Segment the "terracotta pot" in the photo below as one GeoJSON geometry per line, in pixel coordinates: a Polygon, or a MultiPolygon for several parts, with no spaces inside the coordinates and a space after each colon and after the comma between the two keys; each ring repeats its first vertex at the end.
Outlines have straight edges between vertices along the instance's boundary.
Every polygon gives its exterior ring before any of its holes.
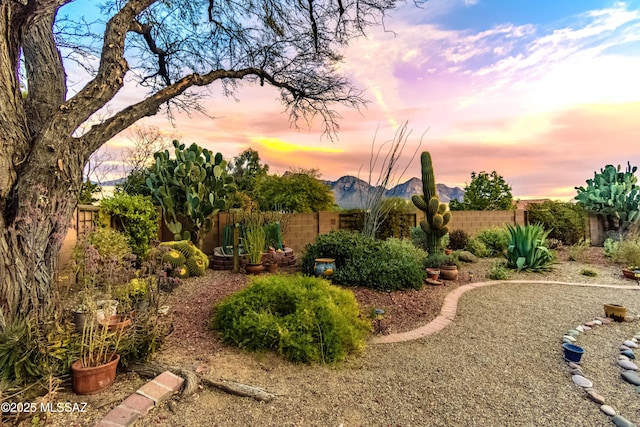
{"type": "Polygon", "coordinates": [[[267,266],[267,271],[270,273],[276,273],[278,270],[278,264],[276,263],[272,263],[267,266]]]}
{"type": "Polygon", "coordinates": [[[264,271],[264,266],[261,264],[253,264],[247,263],[244,268],[245,268],[246,273],[249,274],[257,275],[264,271]]]}
{"type": "Polygon", "coordinates": [[[428,278],[433,280],[437,280],[440,274],[440,270],[432,268],[427,268],[426,270],[428,278]]]}
{"type": "Polygon", "coordinates": [[[103,326],[107,325],[109,331],[113,331],[130,326],[132,322],[130,318],[125,318],[119,314],[114,316],[110,316],[108,319],[104,319],[97,321],[103,326]]]}
{"type": "Polygon", "coordinates": [[[453,251],[450,249],[445,249],[444,251],[445,255],[451,255],[453,251]]]}
{"type": "Polygon", "coordinates": [[[638,280],[638,279],[635,274],[635,271],[637,271],[637,270],[633,270],[625,268],[626,269],[622,269],[622,272],[625,278],[631,279],[634,280],[638,280]]]}
{"type": "Polygon", "coordinates": [[[440,278],[444,280],[450,280],[452,281],[457,279],[458,275],[458,270],[456,265],[444,265],[440,266],[440,278]]]}
{"type": "Polygon", "coordinates": [[[114,382],[116,375],[116,369],[121,356],[114,354],[109,363],[94,367],[83,367],[81,359],[77,361],[71,366],[72,374],[72,388],[75,393],[83,395],[96,393],[106,388],[114,382]]]}
{"type": "Polygon", "coordinates": [[[622,322],[625,320],[626,312],[626,308],[620,305],[616,304],[605,304],[604,306],[605,316],[610,318],[617,322],[622,322]]]}

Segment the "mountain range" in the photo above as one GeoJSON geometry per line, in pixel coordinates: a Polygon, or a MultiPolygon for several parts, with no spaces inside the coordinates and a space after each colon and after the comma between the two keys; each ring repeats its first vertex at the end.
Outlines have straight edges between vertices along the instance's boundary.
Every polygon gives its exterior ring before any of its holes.
{"type": "MultiPolygon", "coordinates": [[[[332,190],[336,204],[344,209],[362,208],[364,197],[368,191],[372,191],[375,188],[367,182],[354,176],[344,176],[335,181],[324,181],[332,190]]],[[[386,189],[384,193],[384,197],[397,197],[405,199],[410,199],[413,194],[422,194],[422,180],[414,177],[403,183],[397,185],[390,189],[386,189]]],[[[464,190],[459,187],[450,187],[444,184],[437,183],[436,188],[441,201],[446,203],[454,199],[462,201],[464,197],[464,190]]]]}

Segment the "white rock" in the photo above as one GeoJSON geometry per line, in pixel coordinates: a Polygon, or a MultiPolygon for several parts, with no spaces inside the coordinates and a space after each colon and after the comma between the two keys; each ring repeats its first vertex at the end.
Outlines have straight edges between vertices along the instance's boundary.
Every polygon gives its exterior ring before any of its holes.
{"type": "Polygon", "coordinates": [[[584,332],[585,330],[583,326],[581,325],[578,326],[573,329],[580,331],[578,332],[584,332]]]}
{"type": "Polygon", "coordinates": [[[612,407],[608,405],[602,405],[601,407],[600,405],[600,410],[607,415],[611,416],[615,416],[616,414],[616,410],[612,407]]]}
{"type": "Polygon", "coordinates": [[[597,325],[602,325],[602,321],[598,320],[599,319],[595,319],[594,318],[593,323],[597,325]]]}
{"type": "Polygon", "coordinates": [[[638,366],[634,363],[631,361],[619,360],[618,362],[619,366],[625,369],[630,370],[638,370],[638,366]]]}
{"type": "Polygon", "coordinates": [[[618,356],[618,359],[621,360],[628,360],[626,361],[630,360],[629,357],[626,356],[621,354],[621,355],[618,356]]]}
{"type": "Polygon", "coordinates": [[[564,339],[568,340],[573,343],[574,342],[576,342],[576,339],[575,338],[568,335],[564,335],[566,336],[563,336],[563,341],[564,339]]]}
{"type": "Polygon", "coordinates": [[[630,340],[625,340],[623,344],[630,348],[638,348],[638,344],[630,340]]]}
{"type": "Polygon", "coordinates": [[[572,381],[576,384],[580,386],[585,388],[594,386],[593,385],[593,383],[589,380],[583,376],[579,375],[573,375],[572,377],[572,381]]]}

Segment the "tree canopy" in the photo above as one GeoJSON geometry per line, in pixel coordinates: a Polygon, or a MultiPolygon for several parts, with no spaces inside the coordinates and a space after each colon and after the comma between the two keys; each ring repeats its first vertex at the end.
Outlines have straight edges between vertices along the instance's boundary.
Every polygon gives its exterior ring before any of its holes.
{"type": "Polygon", "coordinates": [[[476,173],[475,171],[471,173],[471,182],[465,186],[465,191],[463,203],[453,199],[449,205],[450,210],[510,210],[515,208],[513,197],[511,193],[512,189],[501,175],[494,170],[490,174],[484,171],[476,173]]]}
{"type": "Polygon", "coordinates": [[[367,2],[316,0],[301,2],[262,0],[250,3],[232,0],[222,3],[210,1],[108,0],[100,6],[103,17],[73,18],[65,12],[74,0],[0,0],[0,122],[4,126],[0,146],[0,257],[0,326],[36,311],[44,315],[51,303],[51,290],[60,247],[66,233],[82,185],[82,171],[91,154],[111,138],[143,118],[165,110],[201,108],[199,88],[219,81],[222,94],[233,95],[239,81],[273,86],[278,92],[292,123],[303,121],[322,123],[326,132],[337,131],[339,117],[334,108],[337,103],[356,108],[365,103],[362,93],[352,85],[336,66],[348,41],[363,34],[370,25],[379,24],[395,1],[375,0],[367,2]],[[145,88],[146,95],[128,105],[121,105],[128,97],[113,100],[125,88],[145,88]],[[87,71],[86,79],[77,75],[81,70],[87,71]]]}
{"type": "Polygon", "coordinates": [[[330,188],[319,179],[320,175],[317,170],[295,169],[282,175],[266,175],[259,179],[256,186],[255,194],[260,210],[283,210],[289,212],[297,212],[306,213],[332,209],[335,202],[330,188]]]}

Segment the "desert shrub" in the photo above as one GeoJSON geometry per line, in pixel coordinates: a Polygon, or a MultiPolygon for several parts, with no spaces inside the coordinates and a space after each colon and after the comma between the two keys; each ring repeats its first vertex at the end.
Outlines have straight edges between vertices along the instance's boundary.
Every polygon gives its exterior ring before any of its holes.
{"type": "Polygon", "coordinates": [[[211,323],[213,328],[219,331],[224,342],[252,351],[273,351],[284,356],[291,361],[308,363],[312,362],[333,363],[343,361],[348,354],[360,351],[364,346],[366,337],[370,330],[370,323],[359,317],[359,307],[352,292],[332,285],[324,279],[299,275],[292,276],[280,275],[273,275],[254,279],[248,288],[225,299],[218,305],[211,323]]]}
{"type": "Polygon", "coordinates": [[[581,274],[588,277],[596,277],[598,274],[596,270],[591,269],[587,268],[583,268],[580,273],[581,274]]]}
{"type": "Polygon", "coordinates": [[[470,252],[468,251],[457,251],[457,254],[459,261],[467,263],[472,263],[477,262],[477,257],[470,252]]]}
{"type": "Polygon", "coordinates": [[[449,243],[448,248],[455,250],[460,250],[465,249],[469,236],[464,230],[460,229],[452,230],[449,234],[449,243]]]}
{"type": "Polygon", "coordinates": [[[575,203],[555,201],[546,201],[540,204],[531,204],[527,207],[529,223],[540,223],[546,230],[550,230],[548,237],[561,240],[565,245],[574,245],[584,238],[585,231],[586,213],[583,206],[575,203]]]}
{"type": "Polygon", "coordinates": [[[573,245],[569,247],[568,256],[568,261],[584,261],[586,256],[586,252],[590,246],[590,240],[581,239],[573,245]]]}
{"type": "Polygon", "coordinates": [[[437,268],[441,265],[445,263],[450,261],[455,263],[452,257],[441,252],[437,252],[429,255],[424,259],[423,266],[426,268],[437,268]]]}
{"type": "Polygon", "coordinates": [[[603,242],[605,256],[609,258],[613,258],[614,253],[617,251],[617,246],[619,245],[619,241],[612,238],[608,238],[603,242]]]}
{"type": "Polygon", "coordinates": [[[426,235],[421,227],[412,227],[410,231],[410,236],[412,244],[417,247],[425,251],[427,250],[427,246],[426,235]]]}
{"type": "Polygon", "coordinates": [[[618,242],[613,243],[610,248],[611,258],[615,263],[622,264],[627,267],[635,267],[640,266],[640,237],[631,235],[628,235],[618,242]]]}
{"type": "Polygon", "coordinates": [[[469,238],[465,247],[465,250],[469,252],[478,257],[486,257],[490,256],[490,252],[484,243],[475,237],[469,238]]]}
{"type": "Polygon", "coordinates": [[[503,227],[493,227],[481,230],[473,237],[484,244],[489,254],[488,256],[494,257],[502,255],[506,251],[509,241],[509,233],[507,229],[503,227]]]}
{"type": "Polygon", "coordinates": [[[319,235],[314,242],[306,246],[302,260],[302,271],[306,274],[313,274],[315,259],[326,257],[334,258],[336,263],[336,270],[330,279],[335,283],[350,286],[362,286],[378,290],[392,291],[411,288],[418,289],[423,285],[426,273],[421,265],[427,253],[413,246],[410,242],[392,238],[385,241],[381,241],[366,237],[357,232],[341,230],[319,235]]]}
{"type": "Polygon", "coordinates": [[[507,228],[510,234],[509,244],[505,256],[507,259],[507,267],[519,270],[544,271],[549,270],[554,260],[554,254],[543,245],[548,234],[540,224],[522,226],[518,224],[515,226],[508,225],[507,228]]]}
{"type": "Polygon", "coordinates": [[[153,204],[150,197],[129,195],[125,193],[117,193],[112,197],[101,200],[100,205],[100,215],[110,215],[112,221],[117,228],[122,230],[134,254],[141,260],[149,249],[150,242],[157,237],[158,231],[158,213],[156,208],[153,204]]]}
{"type": "Polygon", "coordinates": [[[559,249],[563,247],[564,245],[562,241],[558,239],[552,238],[547,238],[545,244],[546,247],[550,249],[559,249]]]}
{"type": "Polygon", "coordinates": [[[508,270],[503,263],[494,263],[488,270],[486,274],[487,277],[492,280],[508,280],[510,275],[508,270]]]}

